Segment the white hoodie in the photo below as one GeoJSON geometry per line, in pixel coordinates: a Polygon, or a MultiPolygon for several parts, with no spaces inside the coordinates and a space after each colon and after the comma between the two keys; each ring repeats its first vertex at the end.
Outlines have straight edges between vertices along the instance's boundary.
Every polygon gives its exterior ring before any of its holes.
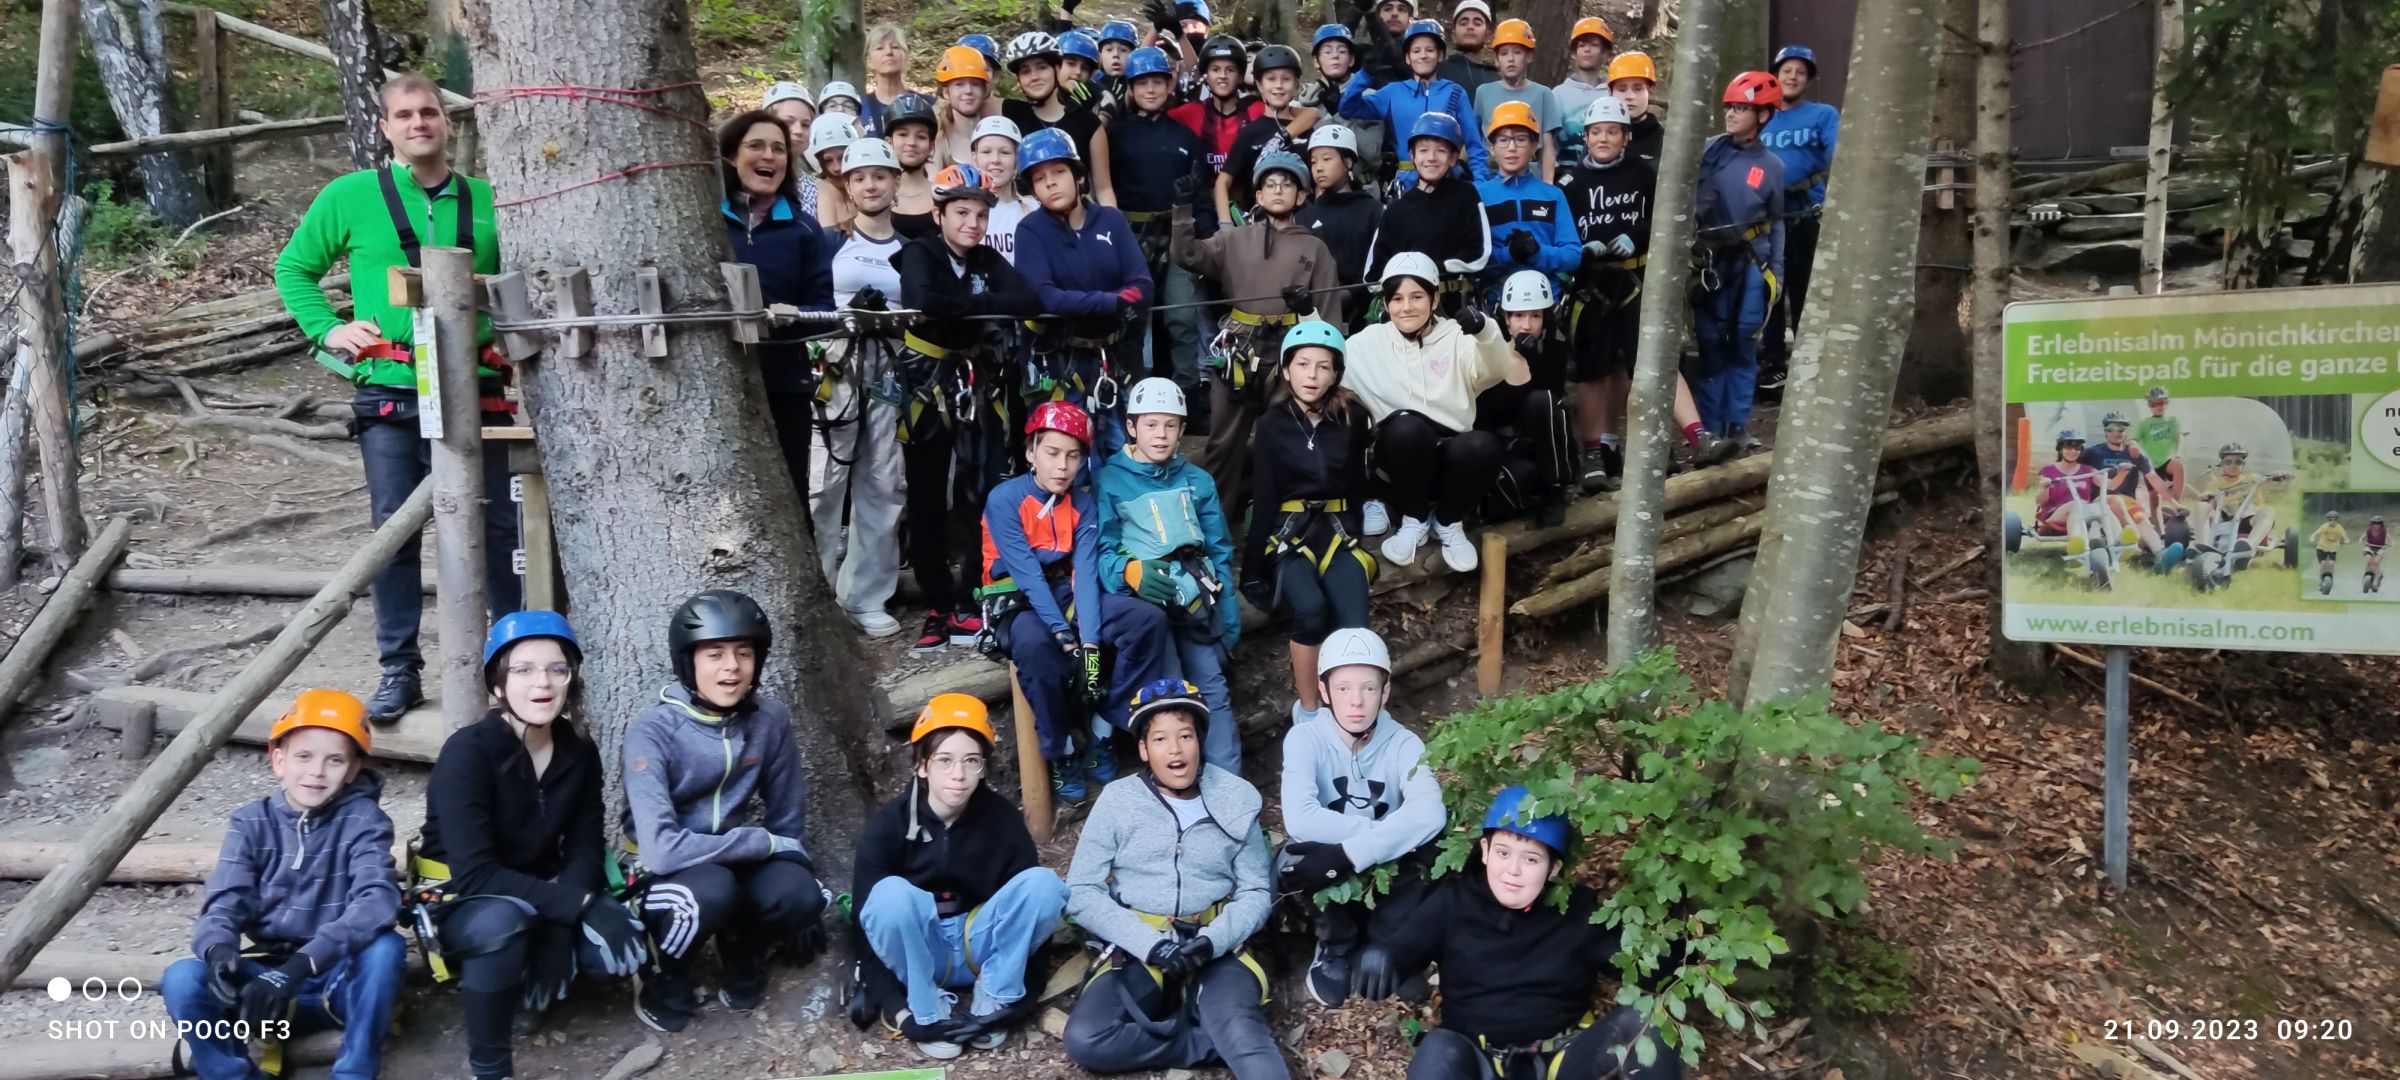
{"type": "Polygon", "coordinates": [[[1474,426],[1478,395],[1507,379],[1515,356],[1512,344],[1500,330],[1498,319],[1488,319],[1478,335],[1467,335],[1448,317],[1434,316],[1419,340],[1411,340],[1388,322],[1373,324],[1348,338],[1343,384],[1359,395],[1378,424],[1398,411],[1414,411],[1457,434],[1474,426]]]}
{"type": "Polygon", "coordinates": [[[1347,736],[1326,709],[1319,717],[1291,727],[1285,739],[1281,792],[1285,825],[1292,841],[1339,843],[1355,868],[1363,869],[1393,860],[1435,839],[1446,825],[1446,813],[1434,772],[1423,764],[1424,743],[1385,712],[1379,714],[1366,746],[1353,753],[1347,736]]]}

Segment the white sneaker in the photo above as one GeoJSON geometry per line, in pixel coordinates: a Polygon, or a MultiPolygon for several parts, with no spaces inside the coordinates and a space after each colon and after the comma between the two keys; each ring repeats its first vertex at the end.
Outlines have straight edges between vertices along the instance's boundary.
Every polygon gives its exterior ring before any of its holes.
{"type": "Polygon", "coordinates": [[[1418,549],[1424,541],[1428,527],[1428,522],[1412,517],[1403,516],[1399,526],[1380,546],[1380,552],[1387,562],[1396,566],[1412,566],[1418,549]]]}
{"type": "Polygon", "coordinates": [[[1386,505],[1383,501],[1370,499],[1364,503],[1362,509],[1362,533],[1369,537],[1382,535],[1392,527],[1386,505]]]}
{"type": "Polygon", "coordinates": [[[1451,570],[1458,573],[1467,573],[1478,569],[1479,558],[1476,546],[1467,536],[1462,524],[1434,523],[1434,531],[1440,542],[1442,557],[1451,570]]]}
{"type": "Polygon", "coordinates": [[[898,633],[900,629],[899,623],[883,610],[879,608],[868,611],[846,611],[848,615],[869,638],[883,638],[898,633]]]}

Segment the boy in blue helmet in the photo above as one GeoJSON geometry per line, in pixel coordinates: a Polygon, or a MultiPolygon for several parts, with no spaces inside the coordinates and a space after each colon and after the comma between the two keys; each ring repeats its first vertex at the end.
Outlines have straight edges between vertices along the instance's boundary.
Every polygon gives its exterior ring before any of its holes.
{"type": "Polygon", "coordinates": [[[1541,901],[1571,864],[1572,830],[1566,818],[1542,810],[1525,786],[1511,786],[1498,793],[1483,820],[1483,835],[1465,869],[1438,885],[1413,917],[1359,953],[1351,989],[1371,1001],[1390,995],[1402,979],[1430,963],[1439,964],[1443,997],[1441,1025],[1426,1033],[1407,1069],[1409,1080],[1584,1080],[1617,1074],[1620,1056],[1625,1080],[1670,1080],[1681,1075],[1680,1059],[1661,1042],[1651,1065],[1641,1065],[1635,1041],[1659,1039],[1631,1006],[1617,1006],[1594,1020],[1591,1005],[1601,976],[1614,972],[1620,932],[1593,921],[1602,899],[1588,886],[1570,883],[1565,910],[1541,901]]]}
{"type": "Polygon", "coordinates": [[[1815,52],[1805,45],[1789,45],[1777,52],[1769,69],[1778,82],[1782,98],[1778,111],[1759,138],[1784,163],[1786,221],[1784,300],[1772,310],[1762,336],[1758,382],[1760,390],[1780,390],[1787,377],[1789,348],[1787,329],[1797,335],[1820,230],[1820,217],[1838,137],[1839,111],[1827,103],[1804,100],[1818,73],[1815,52]]]}
{"type": "MultiPolygon", "coordinates": [[[[1410,24],[1401,38],[1402,53],[1410,77],[1375,88],[1364,71],[1354,73],[1344,90],[1337,109],[1342,116],[1384,123],[1389,134],[1410,144],[1416,142],[1419,118],[1429,114],[1445,114],[1455,122],[1474,116],[1473,102],[1465,89],[1437,74],[1447,36],[1438,22],[1422,18],[1410,24]]],[[[1482,138],[1470,128],[1461,128],[1455,142],[1464,157],[1470,179],[1488,174],[1488,155],[1482,138]]],[[[1391,149],[1398,173],[1406,176],[1415,166],[1407,145],[1395,145],[1391,149]]]]}
{"type": "Polygon", "coordinates": [[[1412,252],[1432,259],[1441,274],[1437,297],[1441,313],[1454,315],[1464,306],[1493,255],[1491,222],[1474,182],[1454,167],[1470,133],[1454,115],[1430,111],[1415,118],[1406,144],[1413,167],[1394,183],[1404,187],[1387,205],[1366,262],[1369,278],[1381,280],[1392,258],[1412,252]]]}
{"type": "Polygon", "coordinates": [[[1071,400],[1101,420],[1096,450],[1105,456],[1122,444],[1122,382],[1140,356],[1141,336],[1157,291],[1133,227],[1117,209],[1087,199],[1081,186],[1085,165],[1066,133],[1055,128],[1028,134],[1019,145],[1017,184],[1041,205],[1018,225],[1015,265],[1053,317],[1039,326],[1020,390],[1028,400],[1071,400]]]}
{"type": "Polygon", "coordinates": [[[1204,381],[1199,360],[1200,328],[1196,308],[1182,308],[1200,297],[1197,279],[1169,259],[1171,212],[1179,200],[1188,207],[1197,196],[1192,190],[1195,170],[1205,168],[1206,148],[1192,130],[1168,116],[1174,101],[1174,63],[1160,47],[1134,49],[1126,63],[1124,108],[1108,124],[1115,204],[1136,232],[1148,271],[1159,288],[1158,304],[1180,306],[1157,316],[1164,329],[1154,333],[1147,324],[1137,327],[1146,371],[1170,376],[1189,394],[1204,381]]]}
{"type": "MultiPolygon", "coordinates": [[[[1355,170],[1369,187],[1376,185],[1384,157],[1385,133],[1382,122],[1336,115],[1344,86],[1353,74],[1361,70],[1361,46],[1348,27],[1340,23],[1326,23],[1313,34],[1310,58],[1320,78],[1304,85],[1298,101],[1325,114],[1311,135],[1336,121],[1356,134],[1355,170]]],[[[1380,31],[1380,24],[1370,19],[1367,23],[1380,31]]]]}

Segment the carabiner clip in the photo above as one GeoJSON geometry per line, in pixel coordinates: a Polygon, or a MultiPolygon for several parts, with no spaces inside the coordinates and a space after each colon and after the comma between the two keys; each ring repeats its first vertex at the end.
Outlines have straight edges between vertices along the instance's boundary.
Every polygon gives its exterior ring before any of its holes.
{"type": "Polygon", "coordinates": [[[1096,412],[1113,412],[1118,403],[1118,382],[1104,369],[1089,391],[1088,398],[1096,412]]]}

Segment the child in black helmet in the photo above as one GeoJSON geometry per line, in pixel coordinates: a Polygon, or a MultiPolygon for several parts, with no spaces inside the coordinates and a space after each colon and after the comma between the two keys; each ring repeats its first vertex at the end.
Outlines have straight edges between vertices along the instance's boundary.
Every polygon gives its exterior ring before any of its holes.
{"type": "Polygon", "coordinates": [[[641,913],[657,953],[640,978],[636,1017],[660,1032],[680,1032],[699,1009],[690,977],[691,962],[702,943],[715,938],[724,968],[718,999],[729,1009],[756,1009],[767,985],[766,956],[778,945],[790,942],[800,963],[811,961],[826,945],[820,917],[827,902],[803,840],[806,781],[787,706],[756,692],[757,674],[772,644],[772,627],[757,603],[742,593],[710,589],[683,602],[670,623],[669,644],[678,681],[661,689],[658,704],[629,724],[623,736],[624,833],[633,843],[641,913]],[[748,812],[754,796],[761,810],[748,812]]]}

